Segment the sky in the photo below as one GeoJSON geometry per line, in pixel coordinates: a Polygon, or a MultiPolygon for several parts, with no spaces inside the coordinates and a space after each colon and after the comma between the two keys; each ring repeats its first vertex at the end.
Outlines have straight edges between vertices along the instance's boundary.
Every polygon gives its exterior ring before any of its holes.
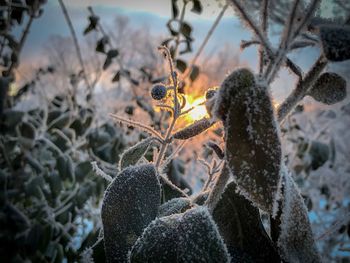
{"type": "MultiPolygon", "coordinates": [[[[100,16],[102,23],[112,30],[113,21],[117,15],[127,16],[132,24],[135,28],[146,26],[152,34],[157,35],[166,36],[169,34],[166,27],[166,23],[171,15],[171,1],[159,0],[64,0],[68,11],[79,39],[82,43],[86,40],[82,33],[88,22],[87,19],[88,14],[87,7],[92,6],[96,14],[100,16]]],[[[42,59],[41,53],[48,40],[51,36],[58,36],[69,37],[70,33],[57,0],[49,0],[45,6],[43,15],[34,21],[33,25],[21,55],[22,63],[28,63],[35,64],[35,59],[42,59]]],[[[239,20],[234,14],[233,9],[229,7],[206,47],[203,53],[210,53],[215,48],[228,43],[232,44],[236,51],[238,50],[241,39],[248,40],[252,38],[251,34],[247,29],[243,28],[239,20]]],[[[222,8],[220,1],[214,0],[202,0],[204,9],[203,14],[199,15],[187,11],[185,19],[190,22],[194,29],[193,35],[196,40],[193,45],[194,50],[196,50],[222,8]]],[[[293,77],[286,71],[282,71],[272,90],[279,100],[286,95],[293,85],[293,77]]],[[[308,68],[318,56],[320,50],[314,49],[308,49],[291,55],[291,58],[295,60],[302,68],[308,68]]],[[[257,61],[257,53],[254,47],[245,50],[239,54],[240,61],[255,68],[257,61]]],[[[278,41],[277,36],[273,40],[278,41]]],[[[17,30],[18,35],[21,30],[17,30]]]]}

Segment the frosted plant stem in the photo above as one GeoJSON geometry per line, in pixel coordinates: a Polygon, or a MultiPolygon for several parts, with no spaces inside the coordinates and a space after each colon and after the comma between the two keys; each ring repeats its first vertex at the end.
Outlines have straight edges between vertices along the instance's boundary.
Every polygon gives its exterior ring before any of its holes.
{"type": "Polygon", "coordinates": [[[283,62],[286,56],[286,54],[288,50],[289,40],[291,39],[291,35],[293,32],[293,26],[295,22],[296,16],[297,7],[298,7],[300,0],[294,0],[291,12],[290,13],[282,34],[282,38],[280,42],[276,59],[270,62],[270,63],[266,70],[264,75],[267,80],[268,83],[271,83],[283,62]]]}
{"type": "Polygon", "coordinates": [[[314,83],[327,64],[327,61],[323,55],[321,55],[304,78],[299,80],[295,88],[292,92],[279,107],[277,110],[278,122],[282,123],[285,118],[297,104],[307,93],[309,89],[314,83]]]}
{"type": "MultiPolygon", "coordinates": [[[[268,10],[269,0],[263,0],[263,2],[261,6],[260,15],[261,25],[261,29],[265,37],[266,38],[267,38],[268,20],[268,10]]],[[[262,45],[259,48],[259,53],[258,51],[259,59],[259,72],[260,76],[263,72],[264,64],[264,49],[262,45]]]]}
{"type": "Polygon", "coordinates": [[[177,94],[178,83],[177,79],[178,77],[175,71],[174,70],[173,64],[170,52],[168,48],[164,46],[158,47],[158,49],[162,52],[164,52],[165,56],[168,60],[172,80],[174,88],[174,95],[173,100],[174,106],[174,112],[172,121],[166,133],[166,135],[161,147],[156,163],[156,167],[157,169],[160,165],[165,153],[168,146],[172,131],[175,125],[177,119],[180,114],[178,104],[179,106],[177,94]]]}
{"type": "Polygon", "coordinates": [[[268,83],[271,83],[274,79],[281,66],[284,61],[292,43],[313,16],[313,14],[317,8],[321,0],[314,0],[311,2],[307,11],[304,15],[301,22],[297,26],[293,32],[293,24],[295,23],[296,15],[296,10],[300,0],[295,0],[294,4],[287,23],[285,28],[283,38],[282,38],[277,59],[273,62],[271,62],[268,68],[265,73],[266,78],[268,83]]]}
{"type": "Polygon", "coordinates": [[[59,0],[60,5],[65,18],[71,33],[78,58],[83,74],[84,80],[89,90],[90,94],[91,97],[92,95],[92,87],[89,82],[87,76],[83,60],[81,53],[81,51],[77,37],[72,23],[67,10],[63,1],[64,0],[59,0]]]}
{"type": "Polygon", "coordinates": [[[207,198],[206,204],[208,208],[208,210],[212,213],[216,205],[220,199],[222,194],[223,193],[226,186],[227,181],[228,181],[230,176],[230,172],[225,163],[218,177],[212,190],[209,195],[208,200],[207,198]]]}
{"type": "MultiPolygon", "coordinates": [[[[184,0],[183,2],[183,6],[181,11],[179,23],[179,29],[180,31],[182,27],[185,14],[186,8],[188,1],[189,0],[184,0]]],[[[177,57],[178,49],[180,42],[180,33],[178,33],[175,40],[174,56],[173,58],[175,59],[177,57]]]]}
{"type": "Polygon", "coordinates": [[[247,12],[243,7],[239,0],[230,0],[234,7],[241,17],[249,26],[258,38],[268,55],[273,57],[274,52],[272,47],[268,40],[265,36],[264,34],[259,28],[253,21],[253,20],[247,12]]]}

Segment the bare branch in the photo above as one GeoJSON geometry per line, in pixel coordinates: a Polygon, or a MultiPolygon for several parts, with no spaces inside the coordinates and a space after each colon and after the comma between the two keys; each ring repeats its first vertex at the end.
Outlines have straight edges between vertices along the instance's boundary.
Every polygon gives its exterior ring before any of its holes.
{"type": "Polygon", "coordinates": [[[60,5],[65,18],[71,33],[74,43],[76,51],[81,68],[82,69],[83,77],[88,88],[90,94],[88,95],[92,96],[92,87],[89,82],[86,72],[82,56],[81,51],[77,37],[72,23],[67,10],[63,1],[64,0],[59,0],[60,5]]]}

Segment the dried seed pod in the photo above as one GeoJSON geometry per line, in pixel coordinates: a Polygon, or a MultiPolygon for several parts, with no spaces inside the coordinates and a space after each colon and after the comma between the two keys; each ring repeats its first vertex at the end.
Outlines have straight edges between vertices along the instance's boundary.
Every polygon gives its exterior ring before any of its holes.
{"type": "Polygon", "coordinates": [[[209,118],[203,118],[199,120],[179,131],[173,134],[173,138],[176,139],[182,140],[186,140],[195,136],[203,132],[209,128],[215,123],[211,122],[209,118]]]}
{"type": "Polygon", "coordinates": [[[150,222],[156,218],[160,204],[160,192],[161,188],[157,176],[156,170],[153,165],[147,164],[146,165],[132,166],[125,169],[111,182],[105,193],[101,210],[104,235],[104,242],[107,262],[127,262],[127,255],[136,240],[142,233],[144,229],[150,222]]]}
{"type": "Polygon", "coordinates": [[[240,192],[248,199],[259,208],[272,213],[276,195],[280,179],[281,153],[281,147],[278,130],[270,97],[266,86],[258,85],[252,72],[247,69],[239,69],[230,74],[223,82],[219,91],[214,110],[214,114],[224,122],[226,147],[225,152],[225,158],[240,192]]]}
{"type": "MultiPolygon", "coordinates": [[[[346,81],[339,75],[335,73],[327,72],[321,75],[317,80],[313,87],[309,90],[308,95],[312,97],[316,100],[325,104],[331,105],[341,101],[346,98],[346,81]]],[[[350,45],[349,48],[350,50],[350,45]]]]}

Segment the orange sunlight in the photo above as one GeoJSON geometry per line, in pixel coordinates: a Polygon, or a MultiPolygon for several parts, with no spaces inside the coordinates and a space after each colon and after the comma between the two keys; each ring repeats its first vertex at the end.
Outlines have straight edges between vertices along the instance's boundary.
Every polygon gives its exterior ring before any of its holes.
{"type": "Polygon", "coordinates": [[[205,98],[204,96],[195,98],[190,95],[185,95],[186,100],[186,104],[182,111],[185,111],[191,109],[189,108],[194,108],[186,114],[185,113],[184,118],[187,122],[191,123],[204,117],[208,116],[208,114],[205,106],[203,102],[205,102],[205,98]]]}

